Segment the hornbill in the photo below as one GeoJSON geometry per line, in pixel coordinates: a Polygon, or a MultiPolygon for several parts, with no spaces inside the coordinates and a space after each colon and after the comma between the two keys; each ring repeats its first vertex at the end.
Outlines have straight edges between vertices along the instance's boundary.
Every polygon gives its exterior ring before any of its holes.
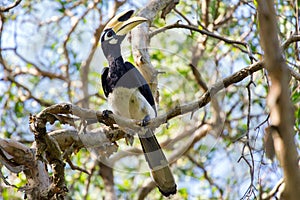
{"type": "MultiPolygon", "coordinates": [[[[147,18],[137,17],[132,17],[134,10],[130,10],[121,13],[112,18],[104,28],[101,38],[101,46],[104,54],[109,63],[109,67],[105,67],[102,73],[101,81],[105,96],[107,97],[114,113],[124,117],[140,120],[145,123],[151,118],[156,117],[157,113],[153,96],[147,82],[135,66],[129,62],[124,61],[121,54],[121,44],[127,33],[137,25],[147,21],[147,18]]],[[[176,185],[167,160],[152,130],[145,127],[139,131],[138,136],[147,162],[150,168],[153,179],[160,191],[165,196],[176,193],[176,185]]]]}

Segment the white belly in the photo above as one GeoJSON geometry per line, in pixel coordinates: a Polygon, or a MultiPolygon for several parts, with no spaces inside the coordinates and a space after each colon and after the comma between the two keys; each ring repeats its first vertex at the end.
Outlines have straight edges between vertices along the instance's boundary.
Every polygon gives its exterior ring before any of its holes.
{"type": "Polygon", "coordinates": [[[113,91],[108,97],[108,101],[114,113],[124,117],[140,120],[144,119],[144,117],[148,115],[151,119],[155,117],[155,112],[154,110],[144,97],[139,91],[138,89],[130,89],[122,87],[118,87],[113,90],[113,91]]]}

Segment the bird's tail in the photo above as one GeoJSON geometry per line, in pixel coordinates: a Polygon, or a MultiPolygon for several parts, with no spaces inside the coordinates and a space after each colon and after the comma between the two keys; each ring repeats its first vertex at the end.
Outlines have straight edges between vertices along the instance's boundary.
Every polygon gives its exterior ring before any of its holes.
{"type": "Polygon", "coordinates": [[[155,136],[152,130],[151,129],[147,129],[146,133],[139,136],[140,141],[142,146],[145,157],[151,170],[151,172],[153,179],[160,191],[164,196],[168,196],[176,193],[176,184],[173,176],[168,164],[168,162],[155,136]]]}

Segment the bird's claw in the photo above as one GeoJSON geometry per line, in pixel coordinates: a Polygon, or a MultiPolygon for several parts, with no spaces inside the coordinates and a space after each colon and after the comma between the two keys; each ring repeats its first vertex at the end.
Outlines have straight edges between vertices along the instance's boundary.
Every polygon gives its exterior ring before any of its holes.
{"type": "Polygon", "coordinates": [[[150,119],[151,119],[149,115],[146,115],[142,121],[141,122],[141,126],[145,127],[146,126],[149,124],[150,119]]]}
{"type": "Polygon", "coordinates": [[[113,112],[109,110],[104,110],[102,113],[103,117],[108,118],[109,116],[109,114],[113,114],[113,112]]]}

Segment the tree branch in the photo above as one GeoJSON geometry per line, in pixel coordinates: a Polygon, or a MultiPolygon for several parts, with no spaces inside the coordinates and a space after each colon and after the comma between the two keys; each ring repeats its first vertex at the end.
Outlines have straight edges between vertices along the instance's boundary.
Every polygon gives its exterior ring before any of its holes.
{"type": "MultiPolygon", "coordinates": [[[[44,123],[49,122],[52,124],[56,121],[69,124],[73,126],[73,120],[79,120],[77,119],[69,119],[62,116],[65,115],[73,115],[78,117],[83,120],[86,120],[88,124],[92,124],[98,122],[103,123],[111,127],[114,127],[114,124],[118,124],[119,126],[129,128],[133,130],[139,130],[141,127],[141,120],[128,119],[112,113],[110,113],[105,117],[101,111],[96,111],[88,109],[81,108],[75,105],[68,103],[61,103],[49,107],[45,109],[38,114],[39,118],[43,118],[44,123]]],[[[263,64],[261,61],[253,64],[212,85],[199,99],[182,105],[178,105],[174,108],[169,111],[154,118],[149,121],[148,127],[156,128],[165,123],[169,120],[177,116],[181,115],[198,110],[208,104],[213,96],[223,89],[233,84],[241,81],[245,78],[257,71],[263,68],[263,64]]],[[[121,132],[123,136],[127,135],[121,132]]]]}
{"type": "Polygon", "coordinates": [[[156,30],[151,33],[150,34],[149,36],[150,38],[157,34],[165,31],[171,29],[177,28],[181,28],[190,30],[198,32],[204,35],[206,35],[220,40],[223,41],[228,44],[234,44],[241,45],[247,48],[247,43],[239,41],[229,39],[204,29],[200,29],[197,27],[193,25],[189,25],[181,24],[178,22],[177,23],[169,25],[166,26],[156,30]]]}
{"type": "Polygon", "coordinates": [[[203,171],[203,175],[206,180],[208,181],[211,186],[216,188],[220,194],[220,195],[219,199],[223,199],[223,194],[224,192],[222,188],[210,177],[209,173],[206,169],[203,163],[202,162],[198,162],[194,157],[188,154],[185,156],[194,164],[203,171]]]}
{"type": "Polygon", "coordinates": [[[19,5],[20,4],[22,0],[16,0],[16,1],[5,7],[0,6],[2,7],[0,7],[0,12],[7,12],[12,9],[19,5]]]}
{"type": "Polygon", "coordinates": [[[285,184],[283,179],[280,179],[273,188],[272,190],[266,193],[262,193],[261,195],[261,199],[264,200],[269,200],[273,198],[271,197],[275,197],[276,199],[276,194],[278,198],[279,197],[280,200],[280,196],[285,184]],[[278,193],[279,195],[277,195],[278,193]]]}
{"type": "MultiPolygon", "coordinates": [[[[148,51],[148,47],[150,42],[149,31],[149,23],[143,23],[136,28],[131,31],[132,37],[135,40],[132,40],[132,46],[135,63],[138,68],[148,83],[155,99],[158,103],[157,82],[157,70],[153,66],[150,59],[150,55],[148,51]]],[[[175,1],[173,0],[166,0],[162,1],[158,0],[151,0],[138,14],[138,16],[145,17],[151,22],[153,21],[158,12],[162,10],[175,1]]]]}
{"type": "Polygon", "coordinates": [[[100,167],[99,171],[99,175],[102,177],[105,187],[105,194],[106,194],[104,199],[111,200],[115,200],[117,199],[114,187],[114,181],[113,168],[112,168],[104,163],[100,161],[98,164],[100,167]]]}
{"type": "Polygon", "coordinates": [[[297,148],[294,141],[294,132],[293,128],[295,121],[294,117],[293,105],[290,99],[291,96],[289,87],[290,75],[288,68],[282,56],[282,50],[279,45],[277,28],[276,13],[274,7],[274,2],[271,0],[258,0],[258,16],[262,46],[265,52],[265,59],[266,67],[270,76],[271,82],[270,90],[267,103],[270,109],[270,117],[271,125],[273,130],[271,134],[273,138],[276,155],[283,169],[285,181],[284,199],[298,199],[300,195],[300,172],[298,164],[298,157],[297,148]]]}
{"type": "Polygon", "coordinates": [[[41,161],[35,159],[35,150],[28,147],[16,141],[8,139],[0,139],[0,160],[11,172],[18,173],[24,170],[27,180],[27,185],[18,189],[25,191],[25,194],[27,194],[28,199],[49,199],[48,192],[51,187],[51,182],[48,173],[47,173],[45,164],[41,161]]]}

